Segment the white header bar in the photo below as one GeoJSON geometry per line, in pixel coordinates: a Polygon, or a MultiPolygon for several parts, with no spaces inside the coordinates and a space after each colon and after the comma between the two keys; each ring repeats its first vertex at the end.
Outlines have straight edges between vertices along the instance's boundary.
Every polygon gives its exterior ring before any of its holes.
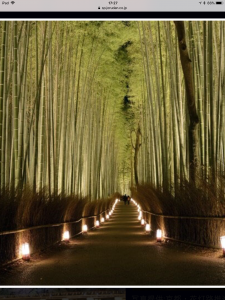
{"type": "Polygon", "coordinates": [[[225,11],[225,5],[223,1],[219,1],[185,0],[117,0],[113,1],[107,0],[80,0],[82,1],[74,0],[0,0],[0,12],[3,11],[20,11],[29,12],[40,11],[55,12],[59,11],[64,12],[68,11],[71,12],[118,12],[162,12],[171,12],[169,11],[178,12],[212,12],[214,11],[221,12],[225,11]]]}

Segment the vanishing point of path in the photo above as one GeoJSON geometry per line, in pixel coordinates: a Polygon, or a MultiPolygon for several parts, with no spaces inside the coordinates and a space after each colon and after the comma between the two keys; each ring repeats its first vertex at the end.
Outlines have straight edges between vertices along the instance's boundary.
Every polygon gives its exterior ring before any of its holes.
{"type": "Polygon", "coordinates": [[[90,231],[86,236],[81,236],[74,239],[67,245],[63,244],[48,251],[44,254],[33,257],[30,262],[23,262],[17,263],[5,269],[1,270],[0,279],[0,285],[83,285],[122,285],[126,286],[133,285],[225,285],[225,258],[221,258],[220,251],[215,252],[199,250],[195,251],[189,247],[172,244],[157,243],[154,238],[145,234],[143,229],[137,219],[136,207],[133,205],[124,205],[121,201],[117,206],[111,219],[98,229],[90,231]]]}

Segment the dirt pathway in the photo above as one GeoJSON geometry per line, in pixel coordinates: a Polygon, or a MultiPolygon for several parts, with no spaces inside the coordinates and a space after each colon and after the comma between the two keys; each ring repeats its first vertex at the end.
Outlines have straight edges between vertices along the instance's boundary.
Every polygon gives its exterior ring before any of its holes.
{"type": "Polygon", "coordinates": [[[105,285],[109,286],[120,285],[126,286],[135,285],[225,285],[225,259],[220,257],[220,252],[210,252],[197,251],[197,253],[185,246],[169,245],[156,243],[155,239],[145,234],[143,229],[137,221],[137,216],[136,207],[132,205],[129,206],[119,203],[114,212],[113,217],[100,228],[89,232],[87,236],[81,236],[71,241],[69,245],[62,245],[54,248],[41,256],[33,257],[29,263],[25,262],[17,263],[6,270],[2,270],[0,276],[0,285],[56,285],[91,286],[96,285],[101,286],[105,285]]]}

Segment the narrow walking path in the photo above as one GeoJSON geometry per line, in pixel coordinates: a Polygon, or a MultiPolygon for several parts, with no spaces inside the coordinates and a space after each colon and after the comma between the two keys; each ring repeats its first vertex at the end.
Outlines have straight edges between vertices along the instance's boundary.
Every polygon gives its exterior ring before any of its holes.
{"type": "Polygon", "coordinates": [[[143,229],[137,219],[136,207],[133,205],[125,205],[121,201],[117,206],[111,219],[98,229],[92,230],[85,236],[81,236],[72,240],[69,245],[63,245],[55,249],[48,252],[42,257],[34,258],[29,262],[21,262],[7,270],[0,275],[0,285],[73,285],[77,286],[104,285],[121,285],[125,286],[134,285],[225,285],[225,259],[220,257],[218,252],[210,254],[197,254],[192,251],[186,251],[184,247],[156,243],[155,239],[145,234],[143,229]]]}

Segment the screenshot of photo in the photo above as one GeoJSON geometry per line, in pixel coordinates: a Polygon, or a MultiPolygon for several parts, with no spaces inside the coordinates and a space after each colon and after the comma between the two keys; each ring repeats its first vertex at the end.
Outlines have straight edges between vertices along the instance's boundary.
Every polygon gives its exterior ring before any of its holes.
{"type": "Polygon", "coordinates": [[[0,0],[0,299],[41,300],[224,300],[225,274],[225,46],[225,1],[177,0],[0,0]]]}

